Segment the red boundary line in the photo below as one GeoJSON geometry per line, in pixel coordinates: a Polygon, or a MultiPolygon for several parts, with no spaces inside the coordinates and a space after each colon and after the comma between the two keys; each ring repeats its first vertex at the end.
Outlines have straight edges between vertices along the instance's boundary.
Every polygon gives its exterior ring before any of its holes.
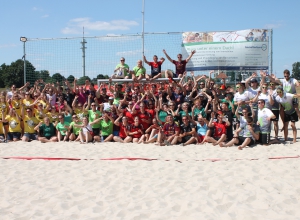
{"type": "MultiPolygon", "coordinates": [[[[7,159],[26,160],[68,160],[72,161],[87,160],[131,160],[129,161],[139,160],[152,161],[156,160],[173,161],[169,159],[165,159],[145,158],[133,158],[129,157],[111,158],[89,159],[81,158],[69,158],[49,157],[31,157],[13,156],[9,156],[7,157],[0,157],[2,159],[7,159]]],[[[273,157],[269,157],[268,159],[272,160],[285,159],[293,159],[300,158],[299,154],[298,156],[293,156],[273,157]]],[[[230,159],[211,158],[207,158],[209,159],[203,159],[199,160],[195,159],[195,161],[209,161],[213,162],[222,161],[227,161],[230,159]]],[[[246,159],[239,158],[241,159],[235,159],[235,161],[240,160],[259,160],[259,158],[249,158],[251,159],[245,158],[246,159]]],[[[178,160],[172,160],[174,161],[182,163],[182,161],[178,160]]]]}

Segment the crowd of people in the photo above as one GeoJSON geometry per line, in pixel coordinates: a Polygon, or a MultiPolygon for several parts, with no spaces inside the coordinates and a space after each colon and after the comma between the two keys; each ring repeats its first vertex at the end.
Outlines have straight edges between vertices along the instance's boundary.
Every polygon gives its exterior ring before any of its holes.
{"type": "Polygon", "coordinates": [[[184,67],[195,52],[194,50],[186,60],[182,60],[182,55],[178,54],[177,61],[171,59],[164,50],[168,60],[175,64],[176,71],[166,70],[164,75],[170,79],[160,83],[154,80],[162,77],[161,68],[164,58],[158,60],[157,56],[153,56],[153,62],[148,62],[144,56],[145,63],[151,66],[151,74],[147,74],[140,60],[137,66],[131,72],[123,57],[116,68],[112,78],[133,78],[132,82],[119,84],[110,79],[108,83],[102,83],[98,87],[88,81],[83,85],[77,85],[76,78],[72,86],[67,80],[63,85],[46,83],[38,79],[32,87],[27,82],[21,89],[12,84],[11,91],[7,92],[1,92],[0,101],[1,110],[0,137],[2,142],[39,140],[43,143],[48,142],[77,141],[83,144],[91,142],[113,142],[145,144],[154,143],[158,145],[183,145],[211,143],[223,147],[237,146],[239,150],[259,143],[263,145],[268,145],[274,143],[281,143],[288,140],[288,128],[290,123],[293,133],[292,142],[296,142],[297,133],[296,124],[299,114],[296,89],[299,84],[297,80],[291,78],[288,70],[284,70],[284,79],[279,79],[260,70],[260,78],[256,72],[243,82],[237,83],[235,87],[227,86],[224,79],[222,85],[217,84],[211,77],[213,70],[208,77],[204,75],[196,78],[192,71],[189,77],[184,67]],[[280,117],[283,123],[284,139],[277,138],[280,131],[278,123],[280,117]],[[270,138],[272,122],[274,127],[274,139],[270,138]],[[140,81],[145,77],[147,81],[140,81]]]}

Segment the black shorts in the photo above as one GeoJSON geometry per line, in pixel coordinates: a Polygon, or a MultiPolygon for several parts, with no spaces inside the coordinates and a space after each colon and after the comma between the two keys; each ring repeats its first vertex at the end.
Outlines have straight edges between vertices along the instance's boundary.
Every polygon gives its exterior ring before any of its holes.
{"type": "Polygon", "coordinates": [[[21,135],[21,133],[19,132],[8,132],[7,137],[8,140],[19,139],[20,139],[21,135]]]}
{"type": "Polygon", "coordinates": [[[263,133],[265,134],[260,133],[259,138],[259,143],[261,143],[263,145],[269,144],[270,140],[270,133],[263,133]]]}
{"type": "Polygon", "coordinates": [[[279,116],[280,110],[272,110],[272,113],[277,117],[275,119],[271,119],[271,121],[279,121],[279,116]]]}
{"type": "Polygon", "coordinates": [[[298,107],[298,98],[293,98],[292,103],[294,104],[292,105],[297,105],[298,107]]]}
{"type": "Polygon", "coordinates": [[[94,134],[94,136],[99,136],[100,132],[100,128],[92,128],[92,130],[94,134]]]}
{"type": "MultiPolygon", "coordinates": [[[[237,143],[234,144],[238,146],[242,144],[243,144],[247,137],[243,137],[239,136],[238,138],[239,142],[237,143]]],[[[255,141],[251,138],[250,137],[251,140],[249,144],[246,146],[249,146],[255,144],[255,141]]]]}
{"type": "Polygon", "coordinates": [[[289,121],[293,122],[297,122],[298,120],[298,116],[296,112],[292,113],[291,115],[289,115],[285,113],[284,114],[284,122],[289,122],[289,121]]]}
{"type": "Polygon", "coordinates": [[[181,143],[185,143],[193,137],[191,136],[184,136],[186,137],[182,137],[182,139],[181,143]]]}

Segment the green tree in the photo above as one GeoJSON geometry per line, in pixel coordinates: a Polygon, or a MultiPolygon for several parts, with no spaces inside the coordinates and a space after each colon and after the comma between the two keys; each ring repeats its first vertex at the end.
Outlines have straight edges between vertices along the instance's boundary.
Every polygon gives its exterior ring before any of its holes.
{"type": "Polygon", "coordinates": [[[233,82],[235,81],[235,72],[234,71],[230,71],[228,74],[229,78],[230,76],[230,81],[233,82]]]}
{"type": "Polygon", "coordinates": [[[9,87],[14,84],[18,87],[22,87],[24,84],[24,61],[21,59],[19,59],[14,62],[13,62],[9,65],[2,64],[1,67],[1,81],[2,79],[4,86],[2,87],[9,87]]]}
{"type": "Polygon", "coordinates": [[[293,62],[292,69],[292,73],[291,77],[292,77],[298,80],[300,79],[300,62],[295,62],[294,64],[293,62]]]}
{"type": "Polygon", "coordinates": [[[69,75],[67,78],[67,80],[69,83],[73,83],[75,78],[73,75],[69,75]]]}
{"type": "Polygon", "coordinates": [[[59,73],[55,73],[54,75],[53,73],[52,79],[53,83],[59,82],[60,84],[64,83],[62,82],[65,81],[65,77],[63,76],[59,73]]]}
{"type": "Polygon", "coordinates": [[[43,79],[43,81],[48,83],[52,82],[52,79],[48,70],[43,70],[39,71],[39,78],[42,79],[43,79]]]}
{"type": "Polygon", "coordinates": [[[107,75],[99,74],[99,76],[98,74],[96,78],[99,79],[109,79],[109,76],[107,75]]]}
{"type": "Polygon", "coordinates": [[[26,82],[30,82],[31,85],[35,85],[34,84],[37,79],[39,79],[39,72],[34,70],[37,69],[28,61],[26,59],[26,82]]]}
{"type": "Polygon", "coordinates": [[[86,80],[92,81],[91,80],[88,76],[84,76],[82,77],[77,80],[77,84],[80,85],[84,85],[86,80]]]}

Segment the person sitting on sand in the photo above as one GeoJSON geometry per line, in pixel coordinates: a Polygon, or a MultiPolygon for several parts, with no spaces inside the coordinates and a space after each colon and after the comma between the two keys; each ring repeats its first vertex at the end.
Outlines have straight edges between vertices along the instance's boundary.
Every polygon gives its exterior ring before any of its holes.
{"type": "Polygon", "coordinates": [[[208,142],[213,143],[214,146],[219,144],[220,143],[225,141],[226,139],[226,130],[230,125],[230,123],[227,118],[224,117],[224,113],[222,111],[218,111],[217,116],[217,121],[215,122],[213,122],[215,114],[214,112],[211,113],[211,117],[208,127],[212,127],[214,128],[214,132],[213,137],[209,136],[206,135],[203,141],[207,141],[208,142]]]}
{"type": "Polygon", "coordinates": [[[202,144],[204,143],[204,139],[206,135],[208,135],[210,131],[208,130],[208,126],[207,126],[209,122],[205,117],[204,119],[201,113],[197,115],[197,119],[199,120],[195,121],[193,118],[193,117],[190,119],[192,123],[196,126],[197,138],[197,140],[198,144],[202,144]]]}
{"type": "Polygon", "coordinates": [[[197,137],[196,139],[197,134],[196,132],[195,125],[194,124],[190,122],[190,116],[188,115],[182,117],[182,122],[183,122],[180,126],[180,135],[174,138],[177,138],[177,142],[181,142],[181,146],[185,146],[193,143],[197,143],[197,137]]]}
{"type": "Polygon", "coordinates": [[[75,124],[79,125],[83,123],[79,120],[79,119],[77,115],[74,114],[72,117],[72,120],[74,120],[70,123],[69,130],[70,135],[69,138],[70,141],[78,141],[80,140],[79,136],[80,128],[74,126],[75,124]]]}
{"type": "Polygon", "coordinates": [[[132,141],[133,143],[137,143],[141,140],[140,139],[144,133],[144,129],[143,126],[140,121],[138,116],[135,116],[134,118],[134,122],[135,123],[131,124],[130,129],[128,134],[132,137],[132,141]]]}
{"type": "Polygon", "coordinates": [[[21,119],[19,115],[17,113],[15,109],[16,108],[10,108],[9,113],[6,117],[5,111],[6,110],[2,109],[2,122],[4,123],[8,123],[9,125],[9,127],[7,135],[7,141],[19,141],[21,137],[22,128],[21,127],[21,119]]]}
{"type": "Polygon", "coordinates": [[[64,142],[68,140],[69,138],[70,132],[69,134],[68,128],[69,130],[70,123],[66,121],[65,122],[64,115],[60,113],[58,117],[59,121],[59,122],[56,126],[57,131],[58,131],[57,135],[58,139],[59,142],[63,140],[64,142]]]}
{"type": "MultiPolygon", "coordinates": [[[[93,131],[92,125],[93,125],[99,122],[99,119],[97,119],[94,121],[89,123],[89,121],[87,117],[85,115],[82,120],[82,124],[75,124],[72,126],[76,127],[81,128],[80,132],[79,133],[80,142],[81,144],[85,144],[93,141],[93,138],[95,141],[95,135],[93,131]]],[[[98,139],[97,140],[98,142],[98,139]]]]}
{"type": "Polygon", "coordinates": [[[35,130],[34,129],[34,128],[39,122],[33,115],[32,109],[30,108],[26,108],[26,116],[25,113],[25,109],[23,104],[21,111],[22,120],[24,121],[24,134],[22,138],[22,141],[27,142],[33,140],[37,140],[38,138],[35,130]]]}
{"type": "Polygon", "coordinates": [[[167,145],[173,145],[177,143],[177,138],[174,138],[179,135],[180,129],[176,123],[174,123],[174,121],[173,116],[169,114],[166,118],[166,122],[163,127],[164,128],[160,128],[160,132],[158,134],[157,144],[162,144],[162,141],[164,141],[164,144],[167,145]]]}
{"type": "Polygon", "coordinates": [[[241,150],[247,146],[251,146],[251,145],[255,144],[255,141],[259,140],[259,133],[260,131],[258,126],[253,123],[253,119],[254,118],[251,117],[247,118],[247,124],[242,126],[234,132],[234,135],[232,140],[225,144],[224,142],[220,142],[220,147],[229,147],[233,145],[237,145],[239,150],[241,150]],[[243,132],[243,136],[238,136],[239,131],[240,132],[243,132]]]}
{"type": "Polygon", "coordinates": [[[56,135],[56,129],[52,123],[50,123],[50,121],[49,117],[45,117],[42,123],[41,121],[34,129],[34,130],[39,131],[39,135],[38,140],[42,142],[42,143],[51,142],[57,142],[58,140],[57,136],[56,135]]]}
{"type": "Polygon", "coordinates": [[[130,124],[128,122],[128,118],[121,113],[120,113],[118,118],[116,119],[114,123],[115,125],[120,127],[119,134],[119,136],[114,136],[113,139],[116,142],[124,143],[128,143],[131,142],[132,138],[133,137],[129,136],[130,124]],[[122,122],[119,121],[122,119],[122,122]]]}

